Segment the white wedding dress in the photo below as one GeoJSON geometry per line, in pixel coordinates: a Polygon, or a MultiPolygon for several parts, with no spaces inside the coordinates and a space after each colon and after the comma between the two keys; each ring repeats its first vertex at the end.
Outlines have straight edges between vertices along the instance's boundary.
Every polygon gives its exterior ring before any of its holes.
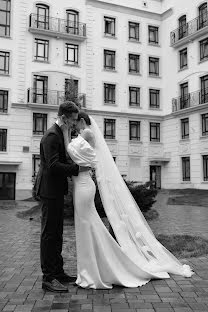
{"type": "Polygon", "coordinates": [[[77,177],[73,177],[74,187],[75,228],[76,234],[77,260],[77,279],[76,284],[84,288],[105,289],[109,289],[116,285],[127,287],[137,287],[145,284],[152,279],[165,278],[170,278],[168,273],[179,274],[190,278],[193,273],[188,265],[183,265],[157,241],[143,217],[121,177],[104,140],[99,132],[99,130],[93,119],[91,118],[93,134],[95,135],[96,143],[95,149],[80,135],[69,144],[67,150],[70,156],[78,165],[96,167],[96,174],[103,206],[116,236],[118,243],[113,239],[97,213],[94,202],[95,190],[95,185],[88,170],[80,173],[77,177]]]}

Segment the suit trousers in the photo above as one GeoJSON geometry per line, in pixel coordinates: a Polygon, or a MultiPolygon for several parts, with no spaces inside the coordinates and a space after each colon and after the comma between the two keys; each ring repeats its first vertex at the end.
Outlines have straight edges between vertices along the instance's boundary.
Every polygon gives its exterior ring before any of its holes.
{"type": "Polygon", "coordinates": [[[42,213],[41,222],[41,234],[40,253],[41,267],[44,281],[50,281],[63,272],[63,259],[61,253],[62,253],[63,237],[63,224],[64,202],[64,196],[54,199],[41,198],[41,209],[42,213]]]}

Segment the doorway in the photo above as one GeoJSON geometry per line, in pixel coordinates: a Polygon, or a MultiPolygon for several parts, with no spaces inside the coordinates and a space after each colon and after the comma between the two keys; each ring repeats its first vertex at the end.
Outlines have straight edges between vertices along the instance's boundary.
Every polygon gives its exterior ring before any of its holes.
{"type": "Polygon", "coordinates": [[[150,168],[150,181],[152,181],[155,188],[160,189],[161,187],[161,166],[151,165],[150,168]]]}
{"type": "Polygon", "coordinates": [[[15,193],[16,177],[16,173],[0,172],[0,200],[15,200],[15,193]]]}

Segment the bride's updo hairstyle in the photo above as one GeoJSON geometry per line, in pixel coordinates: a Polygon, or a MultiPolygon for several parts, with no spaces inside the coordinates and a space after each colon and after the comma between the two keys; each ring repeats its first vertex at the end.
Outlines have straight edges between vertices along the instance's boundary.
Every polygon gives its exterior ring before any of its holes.
{"type": "Polygon", "coordinates": [[[77,121],[79,121],[83,118],[88,126],[92,124],[91,123],[89,115],[83,111],[81,111],[78,113],[78,117],[77,121]]]}

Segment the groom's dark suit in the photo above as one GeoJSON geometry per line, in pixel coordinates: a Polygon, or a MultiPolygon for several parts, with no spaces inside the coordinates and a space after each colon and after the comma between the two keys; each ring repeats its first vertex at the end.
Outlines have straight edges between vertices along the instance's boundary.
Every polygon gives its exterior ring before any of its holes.
{"type": "Polygon", "coordinates": [[[64,146],[64,140],[62,131],[58,125],[54,124],[43,136],[40,143],[40,158],[41,160],[39,172],[35,187],[37,195],[39,195],[41,199],[42,218],[41,223],[41,266],[43,274],[43,280],[50,281],[63,273],[63,259],[61,254],[62,250],[63,236],[63,221],[64,199],[64,195],[66,195],[68,191],[67,177],[73,175],[77,176],[79,171],[79,166],[73,163],[67,163],[65,147],[64,146]]]}

